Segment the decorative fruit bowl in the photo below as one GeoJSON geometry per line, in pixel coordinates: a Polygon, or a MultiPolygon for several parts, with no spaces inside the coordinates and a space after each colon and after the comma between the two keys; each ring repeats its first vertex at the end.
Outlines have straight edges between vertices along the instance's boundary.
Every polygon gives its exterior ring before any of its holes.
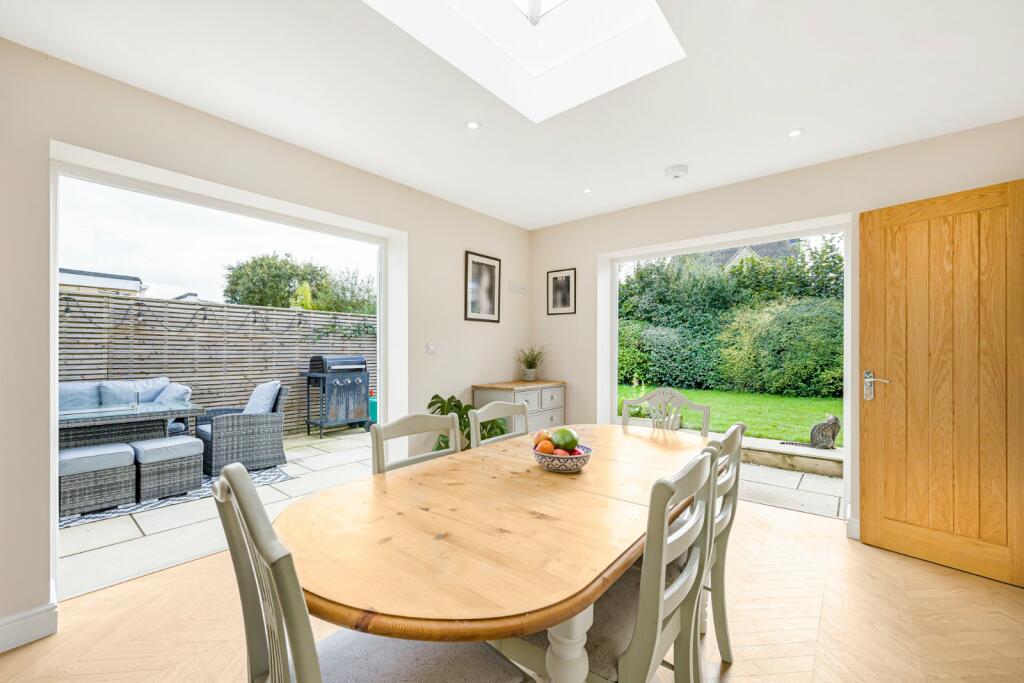
{"type": "Polygon", "coordinates": [[[533,451],[536,462],[548,471],[562,473],[579,473],[589,461],[592,451],[590,447],[580,444],[578,435],[574,430],[567,428],[560,428],[549,432],[543,429],[535,435],[533,451]]]}

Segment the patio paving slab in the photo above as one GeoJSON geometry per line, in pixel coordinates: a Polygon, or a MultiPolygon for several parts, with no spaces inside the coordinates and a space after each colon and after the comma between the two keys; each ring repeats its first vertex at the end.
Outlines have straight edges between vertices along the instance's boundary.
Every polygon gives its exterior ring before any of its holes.
{"type": "Polygon", "coordinates": [[[371,447],[358,445],[353,448],[302,458],[296,461],[297,464],[309,470],[319,471],[372,458],[372,451],[371,447]]]}
{"type": "Polygon", "coordinates": [[[295,477],[301,476],[310,472],[311,470],[303,466],[297,460],[295,461],[289,462],[284,465],[280,465],[277,467],[290,476],[295,477]]]}
{"type": "Polygon", "coordinates": [[[311,473],[300,477],[274,484],[273,487],[289,496],[294,497],[357,479],[371,476],[370,468],[357,462],[336,467],[311,473]]]}
{"type": "Polygon", "coordinates": [[[128,514],[124,516],[99,521],[94,523],[71,527],[59,530],[59,542],[60,556],[64,557],[75,554],[141,537],[143,533],[128,514]]]}
{"type": "Polygon", "coordinates": [[[804,473],[749,463],[742,463],[740,469],[740,476],[742,480],[751,481],[794,489],[798,487],[804,473]]]}
{"type": "Polygon", "coordinates": [[[844,491],[844,480],[840,478],[811,474],[805,474],[798,487],[801,491],[802,490],[842,497],[844,491]]]}
{"type": "Polygon", "coordinates": [[[741,477],[740,486],[738,495],[740,499],[829,517],[837,517],[839,513],[839,497],[826,495],[747,480],[741,477]]]}
{"type": "Polygon", "coordinates": [[[316,449],[323,453],[333,453],[350,449],[362,447],[370,447],[369,439],[348,438],[342,439],[332,439],[317,443],[309,444],[308,448],[316,449]]]}

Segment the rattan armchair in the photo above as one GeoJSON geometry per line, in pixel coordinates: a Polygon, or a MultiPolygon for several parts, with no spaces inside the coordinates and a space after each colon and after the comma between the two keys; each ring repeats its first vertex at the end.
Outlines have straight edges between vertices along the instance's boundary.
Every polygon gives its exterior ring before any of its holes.
{"type": "Polygon", "coordinates": [[[271,413],[265,414],[243,414],[243,407],[216,407],[207,409],[205,414],[197,419],[197,435],[202,439],[204,447],[203,470],[206,475],[216,476],[225,465],[237,461],[251,471],[286,463],[283,445],[284,402],[289,391],[287,387],[281,385],[271,413]]]}

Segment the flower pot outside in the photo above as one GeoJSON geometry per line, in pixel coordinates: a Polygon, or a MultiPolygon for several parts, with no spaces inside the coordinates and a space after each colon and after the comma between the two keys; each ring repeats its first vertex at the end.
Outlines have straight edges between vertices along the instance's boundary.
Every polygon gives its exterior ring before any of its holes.
{"type": "Polygon", "coordinates": [[[536,369],[523,368],[522,371],[523,381],[536,381],[536,369]]]}

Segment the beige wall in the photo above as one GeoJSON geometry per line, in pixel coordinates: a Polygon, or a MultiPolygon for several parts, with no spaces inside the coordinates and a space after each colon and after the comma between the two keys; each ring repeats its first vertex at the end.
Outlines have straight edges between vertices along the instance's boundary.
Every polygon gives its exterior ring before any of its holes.
{"type": "MultiPolygon", "coordinates": [[[[647,245],[655,245],[722,233],[868,210],[917,199],[1024,177],[1024,118],[918,142],[555,226],[531,233],[531,308],[533,340],[548,347],[543,374],[568,381],[566,421],[587,422],[595,419],[596,353],[596,268],[598,254],[647,245]],[[577,267],[577,315],[546,316],[545,272],[568,267],[577,267]]],[[[802,140],[801,144],[813,144],[813,136],[802,140]]]]}
{"type": "Polygon", "coordinates": [[[463,251],[469,249],[502,258],[504,282],[527,280],[530,236],[523,230],[126,85],[0,40],[0,291],[5,292],[3,320],[18,322],[0,334],[0,375],[7,390],[0,392],[0,538],[4,539],[0,567],[0,620],[49,601],[50,533],[47,437],[50,403],[46,373],[48,365],[50,253],[49,143],[56,140],[326,211],[409,231],[409,406],[420,408],[434,392],[467,394],[470,383],[505,379],[515,374],[514,350],[528,340],[528,297],[504,292],[501,324],[464,322],[461,302],[463,251]],[[439,354],[428,356],[423,352],[427,340],[438,344],[439,354]]]}

